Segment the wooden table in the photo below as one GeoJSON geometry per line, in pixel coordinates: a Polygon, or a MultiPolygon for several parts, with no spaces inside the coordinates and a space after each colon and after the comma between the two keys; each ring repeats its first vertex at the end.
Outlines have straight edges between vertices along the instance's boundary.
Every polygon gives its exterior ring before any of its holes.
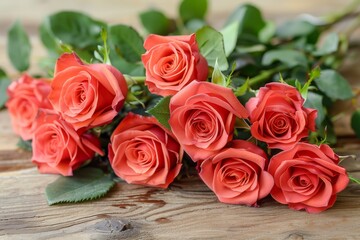
{"type": "MultiPolygon", "coordinates": [[[[294,211],[269,199],[261,200],[259,208],[223,204],[218,202],[214,194],[197,178],[176,181],[169,189],[164,190],[120,183],[104,198],[79,204],[65,204],[48,206],[44,194],[44,190],[47,184],[55,180],[58,176],[50,175],[40,175],[30,161],[31,154],[16,148],[17,137],[12,132],[7,111],[0,111],[0,239],[166,239],[360,239],[360,186],[351,183],[346,190],[339,194],[337,202],[333,208],[320,214],[310,214],[294,211]]],[[[9,0],[0,2],[0,65],[10,67],[4,52],[5,30],[15,18],[22,18],[30,33],[36,33],[36,27],[42,17],[60,9],[68,8],[86,11],[98,18],[115,23],[121,22],[138,26],[136,13],[149,7],[155,6],[164,10],[174,17],[178,1],[134,0],[120,1],[110,0],[107,4],[102,1],[61,0],[62,5],[57,1],[30,1],[9,0]]],[[[321,14],[341,8],[347,1],[306,0],[300,1],[258,1],[253,2],[261,7],[267,15],[277,21],[292,17],[298,13],[307,12],[314,14],[321,14]]],[[[343,162],[354,177],[360,178],[360,141],[343,138],[336,150],[339,154],[355,154],[358,159],[343,162]]],[[[219,27],[226,15],[239,4],[233,0],[211,1],[211,10],[208,20],[219,27]]],[[[31,37],[34,48],[33,59],[35,61],[44,54],[36,37],[31,37]]],[[[30,70],[36,72],[36,66],[30,70]]],[[[12,74],[14,69],[8,68],[12,74]]]]}

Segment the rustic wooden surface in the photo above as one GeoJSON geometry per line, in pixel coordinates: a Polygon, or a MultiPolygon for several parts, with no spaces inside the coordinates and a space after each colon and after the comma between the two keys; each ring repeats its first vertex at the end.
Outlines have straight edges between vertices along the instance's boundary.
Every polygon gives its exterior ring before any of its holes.
{"type": "MultiPolygon", "coordinates": [[[[360,239],[360,186],[352,183],[340,194],[334,208],[320,214],[310,214],[294,211],[267,198],[260,202],[260,209],[219,203],[212,192],[196,178],[177,181],[167,190],[158,189],[120,183],[103,199],[79,204],[64,204],[48,207],[44,194],[44,190],[47,184],[55,180],[58,176],[50,175],[40,175],[30,162],[31,154],[16,148],[17,138],[11,130],[9,118],[6,111],[0,111],[0,239],[156,239],[360,239]]],[[[46,54],[35,36],[38,24],[44,16],[61,9],[75,9],[87,12],[98,18],[114,23],[124,23],[139,26],[136,16],[139,11],[152,7],[163,9],[171,16],[175,16],[177,0],[141,0],[103,1],[67,0],[55,1],[33,0],[24,1],[16,0],[0,1],[0,66],[4,66],[11,74],[15,74],[6,57],[5,44],[5,31],[15,19],[20,18],[32,36],[31,41],[34,48],[32,56],[33,63],[46,54]]],[[[261,7],[267,16],[278,22],[305,12],[313,14],[322,14],[339,9],[351,1],[338,0],[268,1],[257,0],[252,2],[261,7]]],[[[360,141],[352,138],[342,138],[336,151],[340,154],[355,154],[358,158],[344,161],[346,167],[354,177],[360,178],[360,141]]],[[[220,1],[212,0],[208,20],[219,27],[230,11],[243,1],[224,0],[220,1]]],[[[359,69],[350,64],[342,69],[355,82],[359,69]]],[[[348,131],[348,123],[343,123],[342,133],[348,131]]],[[[31,72],[38,72],[37,66],[32,66],[31,72]]]]}

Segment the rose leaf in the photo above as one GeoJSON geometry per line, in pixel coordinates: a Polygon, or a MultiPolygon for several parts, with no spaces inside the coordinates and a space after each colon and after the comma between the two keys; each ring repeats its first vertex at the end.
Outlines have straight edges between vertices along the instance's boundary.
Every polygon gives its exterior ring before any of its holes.
{"type": "Polygon", "coordinates": [[[259,37],[261,30],[265,27],[267,23],[265,22],[259,9],[254,6],[250,4],[246,4],[239,6],[230,16],[225,25],[227,26],[234,22],[238,22],[239,23],[239,27],[237,32],[239,37],[241,37],[244,35],[251,35],[257,37],[259,37]]]}
{"type": "Polygon", "coordinates": [[[204,19],[205,15],[207,11],[208,4],[207,0],[195,0],[197,1],[191,0],[183,0],[180,5],[179,9],[179,13],[181,18],[184,23],[192,19],[204,19]]]}
{"type": "Polygon", "coordinates": [[[353,113],[351,119],[351,126],[357,137],[360,138],[360,109],[358,109],[354,112],[353,113]]]}
{"type": "Polygon", "coordinates": [[[286,49],[279,49],[277,50],[271,50],[265,53],[262,59],[262,64],[266,66],[270,65],[275,62],[279,61],[290,68],[297,66],[301,66],[307,69],[308,67],[308,63],[306,57],[302,52],[294,50],[286,49]]]}
{"type": "Polygon", "coordinates": [[[83,49],[87,47],[93,47],[98,45],[101,41],[101,37],[100,33],[102,28],[106,28],[106,24],[100,21],[93,19],[87,15],[79,12],[69,11],[62,11],[49,16],[44,23],[41,32],[41,38],[45,46],[49,49],[55,49],[58,47],[56,42],[58,38],[63,44],[67,44],[74,47],[78,49],[83,49]]]}
{"type": "Polygon", "coordinates": [[[109,36],[110,44],[115,51],[119,55],[129,62],[134,63],[141,61],[141,56],[145,51],[143,44],[143,39],[135,29],[131,27],[124,25],[118,24],[120,25],[114,25],[109,28],[109,36]]]}
{"type": "Polygon", "coordinates": [[[172,96],[169,96],[162,98],[155,106],[146,112],[154,116],[162,125],[168,129],[172,129],[171,128],[168,122],[168,121],[170,118],[170,114],[169,105],[171,97],[172,96]]]}
{"type": "Polygon", "coordinates": [[[333,53],[337,51],[338,50],[339,42],[339,38],[338,34],[333,32],[326,36],[322,44],[313,54],[316,56],[321,56],[333,53]]]}
{"type": "Polygon", "coordinates": [[[307,96],[304,106],[308,108],[316,109],[317,111],[316,126],[317,124],[318,128],[320,127],[322,123],[325,118],[326,112],[324,108],[323,102],[323,96],[319,94],[309,91],[307,94],[307,96]]]}
{"type": "Polygon", "coordinates": [[[276,34],[278,37],[287,39],[302,36],[307,36],[311,34],[317,30],[317,27],[309,22],[305,20],[301,19],[296,19],[294,20],[290,20],[284,23],[277,28],[276,34]]]}
{"type": "Polygon", "coordinates": [[[23,27],[19,21],[16,21],[12,26],[8,32],[8,46],[7,50],[9,58],[14,67],[20,72],[25,71],[29,68],[30,63],[29,62],[31,50],[31,47],[29,38],[23,27]]]}
{"type": "Polygon", "coordinates": [[[207,61],[209,66],[215,67],[215,62],[217,61],[219,65],[219,70],[223,71],[228,69],[228,63],[225,52],[223,36],[222,34],[209,26],[205,26],[196,32],[196,39],[200,49],[200,53],[205,57],[207,61]]]}
{"type": "Polygon", "coordinates": [[[147,10],[149,11],[142,12],[139,16],[142,24],[146,30],[150,33],[162,35],[167,35],[169,32],[169,30],[171,22],[163,13],[157,10],[147,10]]]}
{"type": "Polygon", "coordinates": [[[11,80],[7,77],[6,73],[0,68],[0,109],[3,108],[8,98],[7,91],[8,86],[11,84],[11,80]]]}
{"type": "Polygon", "coordinates": [[[224,45],[226,56],[229,56],[235,48],[236,46],[237,39],[239,26],[239,22],[235,21],[236,22],[231,23],[221,30],[221,32],[223,36],[224,41],[224,45]]]}
{"type": "Polygon", "coordinates": [[[90,168],[83,168],[74,172],[74,176],[70,177],[60,177],[46,187],[45,194],[49,205],[61,203],[73,203],[96,199],[102,197],[113,187],[115,183],[109,176],[104,174],[100,169],[90,168]]]}
{"type": "Polygon", "coordinates": [[[330,98],[333,100],[344,100],[349,99],[353,97],[353,95],[351,87],[347,81],[347,80],[342,77],[337,71],[331,69],[327,69],[322,71],[319,77],[314,80],[318,88],[330,98]]]}
{"type": "Polygon", "coordinates": [[[17,143],[17,147],[19,147],[19,148],[24,150],[27,151],[31,152],[32,150],[32,144],[31,140],[26,141],[21,138],[20,137],[17,143]]]}

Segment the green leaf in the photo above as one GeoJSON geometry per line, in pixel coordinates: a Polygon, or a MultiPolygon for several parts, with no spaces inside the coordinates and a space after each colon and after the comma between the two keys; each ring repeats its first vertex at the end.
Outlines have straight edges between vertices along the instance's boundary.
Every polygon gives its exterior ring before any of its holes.
{"type": "Polygon", "coordinates": [[[208,4],[207,0],[183,0],[180,5],[179,10],[179,14],[181,18],[184,23],[192,19],[204,19],[205,15],[207,11],[208,4]]]}
{"type": "Polygon", "coordinates": [[[30,63],[29,62],[31,50],[31,46],[30,43],[29,38],[23,27],[19,21],[16,21],[11,27],[8,32],[8,46],[7,51],[11,62],[16,69],[21,72],[26,71],[29,67],[30,63]]]}
{"type": "Polygon", "coordinates": [[[300,85],[299,87],[297,87],[300,92],[301,95],[306,101],[308,92],[311,87],[312,82],[321,75],[321,71],[319,67],[315,67],[317,68],[312,69],[309,74],[309,78],[303,86],[302,87],[301,84],[297,79],[295,83],[300,85]]]}
{"type": "Polygon", "coordinates": [[[306,58],[304,54],[301,52],[295,50],[285,49],[279,49],[277,50],[272,50],[265,53],[262,60],[262,64],[268,66],[266,65],[270,65],[276,61],[279,61],[285,65],[289,67],[302,66],[306,68],[308,67],[308,63],[306,58]]]}
{"type": "Polygon", "coordinates": [[[316,30],[316,26],[304,20],[300,19],[295,19],[286,22],[279,26],[276,32],[277,36],[283,38],[292,38],[302,36],[307,36],[314,32],[316,30]]]}
{"type": "Polygon", "coordinates": [[[79,12],[68,11],[64,11],[49,16],[49,20],[50,29],[54,36],[63,42],[63,43],[68,44],[76,48],[82,49],[88,47],[95,47],[101,42],[101,38],[100,34],[102,29],[107,27],[105,23],[93,19],[87,15],[79,12]]]}
{"type": "Polygon", "coordinates": [[[259,40],[264,43],[266,43],[270,41],[275,34],[276,30],[276,26],[275,23],[271,22],[272,21],[267,21],[264,27],[260,30],[258,36],[259,34],[259,40]]]}
{"type": "Polygon", "coordinates": [[[204,20],[196,19],[192,19],[188,21],[185,25],[186,28],[188,32],[195,32],[203,27],[207,25],[205,21],[204,20]]]}
{"type": "Polygon", "coordinates": [[[309,91],[307,94],[307,98],[304,104],[305,107],[310,108],[318,110],[317,111],[316,125],[319,127],[320,127],[322,123],[325,118],[326,113],[322,100],[323,100],[323,96],[319,94],[309,91]]]}
{"type": "Polygon", "coordinates": [[[250,4],[244,4],[237,8],[230,16],[227,21],[225,25],[227,26],[232,23],[234,22],[238,22],[239,24],[239,28],[238,35],[247,34],[258,36],[261,29],[265,27],[266,23],[263,18],[261,13],[259,9],[254,6],[250,4]]]}
{"type": "Polygon", "coordinates": [[[238,97],[240,97],[244,95],[249,91],[250,87],[249,83],[249,79],[247,79],[244,83],[244,84],[240,86],[236,89],[234,94],[238,97]]]}
{"type": "Polygon", "coordinates": [[[170,103],[171,96],[167,96],[167,97],[162,98],[155,106],[146,112],[152,115],[165,127],[170,130],[171,130],[171,128],[168,122],[168,121],[170,117],[169,103],[170,103]]]}
{"type": "Polygon", "coordinates": [[[141,61],[141,56],[145,51],[143,44],[143,39],[136,30],[131,27],[124,25],[114,25],[109,28],[109,39],[113,48],[115,48],[116,53],[122,57],[126,60],[130,62],[136,62],[141,61]]]}
{"type": "Polygon", "coordinates": [[[28,140],[26,141],[21,138],[20,137],[17,143],[17,147],[18,147],[26,151],[27,151],[31,152],[32,150],[32,144],[31,140],[28,140]]]}
{"type": "Polygon", "coordinates": [[[323,92],[330,98],[333,100],[344,100],[349,99],[353,97],[353,95],[351,87],[347,81],[347,80],[342,77],[337,71],[330,69],[325,70],[321,71],[321,76],[314,80],[319,89],[323,92]]]}
{"type": "Polygon", "coordinates": [[[4,107],[5,104],[8,99],[7,90],[8,87],[11,83],[11,81],[7,76],[4,70],[0,68],[0,109],[4,107]]]}
{"type": "Polygon", "coordinates": [[[333,32],[329,34],[328,34],[324,40],[322,44],[313,54],[316,56],[321,56],[333,53],[337,51],[338,50],[339,42],[339,37],[337,33],[333,32]]]}
{"type": "Polygon", "coordinates": [[[55,181],[51,183],[46,187],[45,194],[49,205],[61,203],[73,203],[96,199],[103,196],[114,186],[115,182],[108,176],[103,174],[103,173],[100,169],[90,168],[83,168],[74,172],[74,176],[70,177],[65,177],[61,176],[55,181]]]}
{"type": "Polygon", "coordinates": [[[239,22],[233,22],[225,27],[225,28],[221,30],[221,35],[222,33],[223,37],[225,52],[226,56],[229,56],[235,48],[236,46],[238,34],[239,26],[239,22]]]}
{"type": "Polygon", "coordinates": [[[215,84],[220,85],[226,87],[227,85],[227,80],[226,78],[219,68],[217,61],[216,60],[215,65],[214,70],[213,70],[211,82],[215,84]]]}
{"type": "Polygon", "coordinates": [[[228,69],[228,64],[225,52],[223,38],[222,34],[214,29],[208,26],[205,26],[197,31],[196,34],[196,38],[198,45],[199,45],[201,54],[205,57],[207,61],[209,66],[215,67],[215,62],[218,61],[219,67],[219,69],[223,71],[228,69]]]}
{"type": "Polygon", "coordinates": [[[51,29],[49,17],[48,17],[44,19],[44,20],[41,24],[39,30],[39,32],[40,38],[43,44],[47,49],[49,52],[54,54],[57,55],[60,53],[61,53],[60,41],[54,34],[51,29]]]}
{"type": "Polygon", "coordinates": [[[124,74],[127,74],[133,76],[144,76],[145,74],[145,70],[144,65],[140,62],[133,63],[129,62],[122,57],[122,56],[117,55],[115,51],[110,51],[110,58],[112,65],[118,69],[118,70],[124,74]]]}
{"type": "Polygon", "coordinates": [[[147,10],[149,11],[142,12],[139,16],[142,24],[146,30],[150,33],[162,35],[166,35],[168,33],[170,25],[170,20],[161,12],[157,10],[147,10]]]}
{"type": "Polygon", "coordinates": [[[358,109],[354,112],[353,113],[351,119],[351,126],[357,137],[360,138],[360,109],[358,109]]]}

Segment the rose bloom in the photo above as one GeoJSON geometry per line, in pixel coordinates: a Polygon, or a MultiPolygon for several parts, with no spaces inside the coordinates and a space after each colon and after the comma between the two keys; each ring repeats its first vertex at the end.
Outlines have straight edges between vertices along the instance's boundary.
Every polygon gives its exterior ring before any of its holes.
{"type": "Polygon", "coordinates": [[[38,115],[38,111],[40,108],[49,109],[53,108],[47,98],[51,89],[50,85],[50,81],[47,79],[35,79],[28,75],[24,74],[16,81],[11,83],[7,90],[9,98],[6,104],[10,115],[13,129],[16,134],[20,135],[23,140],[30,140],[36,127],[35,125],[36,119],[38,115]]]}
{"type": "Polygon", "coordinates": [[[73,127],[60,118],[59,115],[46,113],[42,113],[39,118],[37,128],[34,133],[34,137],[32,143],[33,154],[32,158],[32,162],[38,165],[38,170],[42,173],[49,173],[60,174],[64,176],[71,176],[74,170],[81,166],[86,161],[92,158],[96,152],[102,155],[103,153],[100,148],[100,142],[96,137],[88,133],[80,133],[75,131],[73,127]]]}
{"type": "Polygon", "coordinates": [[[291,148],[295,144],[303,138],[308,136],[309,131],[315,131],[315,120],[317,116],[317,110],[303,107],[304,100],[296,88],[286,84],[280,83],[270,83],[260,88],[257,97],[252,98],[247,102],[246,107],[250,114],[250,120],[252,123],[251,130],[252,136],[259,140],[267,143],[269,148],[278,148],[283,150],[291,148]]]}
{"type": "Polygon", "coordinates": [[[233,204],[245,204],[251,206],[256,205],[257,201],[263,198],[269,194],[274,184],[273,177],[265,170],[268,162],[267,156],[263,150],[252,143],[241,140],[234,140],[229,147],[225,148],[221,151],[202,162],[198,162],[200,167],[199,172],[200,177],[205,183],[216,195],[221,202],[233,204]]]}
{"type": "Polygon", "coordinates": [[[142,55],[142,61],[146,70],[146,80],[145,82],[150,92],[161,96],[174,95],[193,80],[204,81],[207,79],[208,71],[208,67],[206,59],[199,53],[199,49],[196,40],[195,34],[183,36],[161,36],[151,34],[145,41],[144,46],[146,50],[146,53],[142,55]]]}
{"type": "Polygon", "coordinates": [[[339,158],[328,145],[324,145],[318,146],[306,143],[298,143],[292,149],[281,152],[271,158],[268,170],[273,176],[275,184],[271,192],[272,197],[277,201],[283,204],[287,204],[291,208],[297,210],[305,209],[308,213],[317,213],[326,210],[334,205],[336,198],[336,194],[345,189],[349,181],[346,171],[343,167],[338,166],[339,158]]]}
{"type": "Polygon", "coordinates": [[[51,86],[52,90],[50,93],[49,98],[54,108],[63,118],[66,121],[74,126],[75,130],[82,128],[89,128],[103,125],[109,123],[115,117],[122,107],[127,94],[127,86],[124,76],[115,68],[106,64],[85,64],[79,59],[75,53],[64,53],[58,60],[56,64],[54,78],[51,86]]]}
{"type": "Polygon", "coordinates": [[[160,123],[153,117],[146,117],[134,114],[130,112],[121,122],[114,131],[111,137],[111,142],[109,145],[109,160],[112,167],[117,176],[129,183],[165,188],[172,182],[178,174],[181,168],[183,151],[171,132],[162,127],[160,123]]]}
{"type": "Polygon", "coordinates": [[[247,118],[248,114],[246,110],[233,93],[231,89],[207,82],[201,82],[193,81],[170,99],[170,116],[169,123],[174,134],[187,153],[189,154],[193,161],[203,160],[207,158],[223,148],[232,139],[235,121],[236,117],[241,118],[247,118]]]}

